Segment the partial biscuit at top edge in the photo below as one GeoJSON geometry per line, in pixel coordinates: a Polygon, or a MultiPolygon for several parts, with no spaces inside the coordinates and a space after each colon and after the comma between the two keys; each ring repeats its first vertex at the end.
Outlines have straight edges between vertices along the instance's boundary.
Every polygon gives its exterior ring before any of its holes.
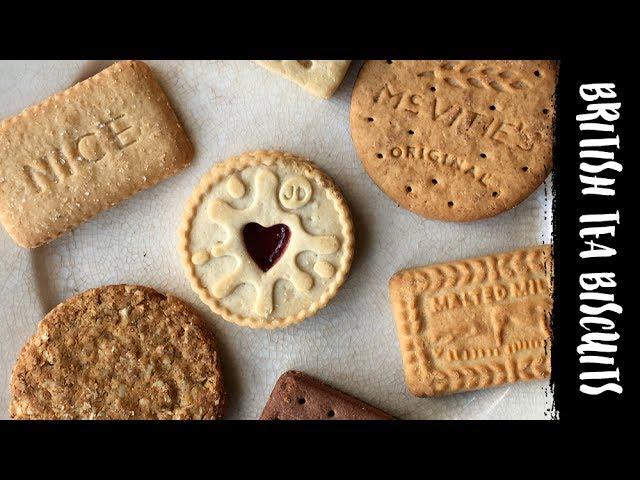
{"type": "Polygon", "coordinates": [[[324,99],[329,99],[339,87],[342,82],[351,62],[351,60],[255,60],[253,61],[268,70],[282,76],[295,83],[317,97],[324,99]]]}

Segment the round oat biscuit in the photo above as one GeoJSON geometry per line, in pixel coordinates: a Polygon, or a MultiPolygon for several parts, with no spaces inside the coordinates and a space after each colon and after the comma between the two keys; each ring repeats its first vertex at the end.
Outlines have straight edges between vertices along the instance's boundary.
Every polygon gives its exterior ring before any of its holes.
{"type": "Polygon", "coordinates": [[[469,221],[493,216],[519,204],[541,184],[551,170],[552,158],[554,104],[557,64],[551,61],[388,61],[367,61],[360,71],[353,90],[350,114],[351,135],[357,151],[368,174],[379,187],[398,204],[427,218],[449,221],[469,221]]]}
{"type": "Polygon", "coordinates": [[[178,298],[164,295],[150,288],[133,285],[115,285],[92,289],[68,299],[49,312],[38,325],[36,333],[22,349],[12,373],[10,415],[16,419],[217,419],[222,417],[224,406],[224,392],[219,360],[213,335],[195,312],[178,298]]]}
{"type": "Polygon", "coordinates": [[[312,315],[330,301],[344,281],[352,261],[354,241],[352,220],[344,198],[332,180],[311,163],[292,154],[274,151],[255,151],[229,159],[217,165],[203,177],[187,204],[183,224],[180,230],[180,250],[184,267],[193,289],[212,310],[229,321],[253,328],[278,328],[297,323],[312,315]]]}

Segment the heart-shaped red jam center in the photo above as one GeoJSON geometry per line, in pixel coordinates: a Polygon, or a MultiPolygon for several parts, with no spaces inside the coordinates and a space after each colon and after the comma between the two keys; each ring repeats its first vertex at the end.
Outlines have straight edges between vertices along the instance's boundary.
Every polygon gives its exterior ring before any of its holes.
{"type": "Polygon", "coordinates": [[[272,268],[281,257],[286,249],[288,245],[291,234],[289,228],[283,224],[277,224],[270,227],[264,227],[257,223],[253,222],[245,225],[242,231],[245,246],[249,254],[255,263],[265,272],[272,268]]]}

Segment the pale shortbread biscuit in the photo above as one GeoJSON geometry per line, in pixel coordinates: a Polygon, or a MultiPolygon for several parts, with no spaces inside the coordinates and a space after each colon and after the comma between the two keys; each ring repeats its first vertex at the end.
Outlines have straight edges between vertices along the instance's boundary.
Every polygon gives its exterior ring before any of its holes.
{"type": "Polygon", "coordinates": [[[12,397],[10,412],[15,419],[220,419],[224,410],[224,391],[219,359],[213,335],[195,312],[178,298],[164,295],[150,288],[134,285],[113,285],[90,290],[70,298],[53,309],[40,323],[35,334],[23,348],[13,370],[11,387],[12,397]]]}
{"type": "Polygon", "coordinates": [[[256,63],[273,72],[277,73],[301,86],[314,95],[325,99],[330,98],[340,85],[346,73],[351,62],[350,60],[255,60],[256,63]]]}
{"type": "Polygon", "coordinates": [[[148,66],[142,62],[128,61],[115,64],[92,77],[25,110],[21,114],[0,122],[0,221],[17,244],[26,247],[35,247],[53,239],[100,212],[186,167],[193,156],[193,148],[161,88],[154,79],[148,66]]]}
{"type": "Polygon", "coordinates": [[[193,289],[214,312],[235,323],[254,328],[277,328],[300,322],[328,303],[343,283],[351,264],[354,244],[353,226],[345,200],[332,180],[309,162],[288,153],[269,151],[256,151],[232,158],[215,166],[201,181],[189,200],[180,232],[180,249],[184,266],[193,289]]]}
{"type": "Polygon", "coordinates": [[[405,61],[367,61],[360,71],[352,95],[350,123],[354,144],[368,174],[381,189],[401,206],[428,218],[449,221],[468,221],[493,216],[517,205],[534,191],[546,178],[552,167],[553,126],[557,64],[551,61],[437,61],[433,60],[405,61]]]}
{"type": "Polygon", "coordinates": [[[519,380],[545,379],[550,375],[550,318],[552,307],[552,252],[550,244],[516,251],[443,264],[409,269],[398,272],[390,280],[389,289],[404,366],[406,383],[411,393],[417,396],[429,396],[488,387],[519,380]]]}

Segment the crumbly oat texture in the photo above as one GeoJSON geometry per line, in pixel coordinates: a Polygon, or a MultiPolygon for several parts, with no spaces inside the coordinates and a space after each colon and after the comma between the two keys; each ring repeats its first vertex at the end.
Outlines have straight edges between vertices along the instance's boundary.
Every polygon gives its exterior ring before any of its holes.
{"type": "Polygon", "coordinates": [[[411,393],[417,396],[430,396],[489,387],[519,380],[536,380],[548,378],[551,370],[550,344],[551,340],[550,321],[552,306],[552,250],[550,244],[443,264],[406,269],[395,274],[390,280],[389,290],[404,366],[406,383],[411,393]]]}
{"type": "Polygon", "coordinates": [[[31,248],[50,241],[104,210],[186,167],[193,156],[193,148],[160,86],[153,77],[149,67],[140,61],[124,61],[113,65],[94,76],[25,110],[18,115],[0,122],[0,222],[18,245],[31,248]]]}
{"type": "Polygon", "coordinates": [[[53,309],[39,324],[36,333],[23,348],[13,370],[11,390],[10,416],[16,419],[217,419],[222,417],[224,409],[224,392],[219,360],[213,335],[194,311],[178,298],[164,295],[150,288],[132,285],[114,285],[89,290],[65,301],[53,309]]]}
{"type": "Polygon", "coordinates": [[[343,283],[350,268],[354,245],[353,225],[345,200],[333,181],[310,162],[289,153],[273,151],[256,151],[234,157],[216,165],[200,182],[187,204],[183,224],[179,232],[182,261],[192,287],[203,301],[216,313],[237,324],[254,328],[272,328],[283,327],[299,322],[313,314],[329,302],[343,283]],[[267,231],[277,226],[287,229],[290,233],[286,247],[281,249],[277,261],[265,271],[255,262],[243,237],[245,226],[258,224],[257,229],[267,231]]]}
{"type": "Polygon", "coordinates": [[[401,206],[430,219],[450,221],[468,221],[494,216],[519,204],[545,180],[552,167],[553,121],[555,110],[555,89],[558,65],[551,61],[475,61],[394,61],[367,61],[360,71],[354,87],[351,104],[350,123],[353,142],[367,172],[380,189],[401,206]]]}
{"type": "Polygon", "coordinates": [[[264,420],[392,420],[394,417],[366,403],[332,387],[319,380],[301,372],[292,370],[284,373],[279,377],[259,419],[264,420]]]}
{"type": "Polygon", "coordinates": [[[314,95],[318,97],[326,99],[330,98],[341,84],[351,62],[350,60],[255,60],[256,63],[271,71],[281,75],[299,85],[314,95]]]}

